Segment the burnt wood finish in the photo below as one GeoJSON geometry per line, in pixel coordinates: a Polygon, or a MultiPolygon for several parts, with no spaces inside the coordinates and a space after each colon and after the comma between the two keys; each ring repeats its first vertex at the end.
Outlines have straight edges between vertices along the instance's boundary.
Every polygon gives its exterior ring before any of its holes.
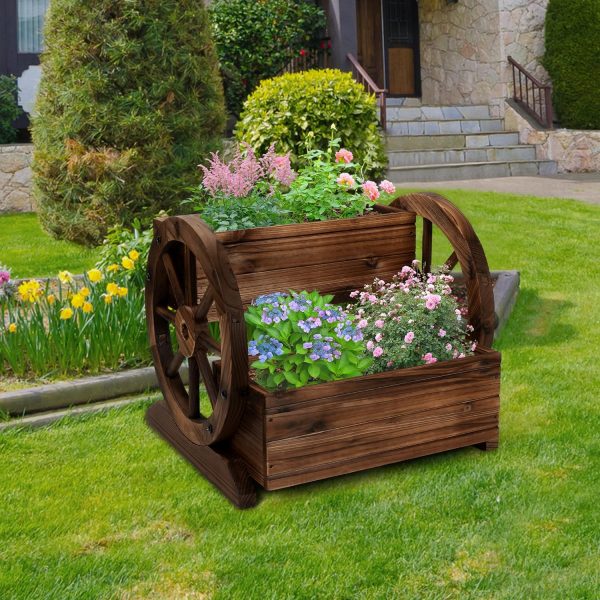
{"type": "Polygon", "coordinates": [[[270,227],[214,234],[196,215],[155,220],[155,239],[149,258],[146,305],[150,341],[160,385],[167,402],[152,407],[147,417],[151,425],[239,507],[255,503],[248,481],[250,476],[268,491],[470,445],[492,450],[498,444],[500,354],[485,348],[492,341],[494,308],[490,274],[482,247],[470,224],[454,206],[437,194],[413,194],[397,198],[389,207],[377,206],[373,214],[355,219],[270,227]],[[453,252],[447,262],[461,265],[467,287],[470,318],[480,347],[472,357],[272,393],[249,380],[244,308],[259,294],[277,291],[317,289],[342,301],[350,290],[362,287],[376,277],[388,279],[415,258],[415,215],[424,218],[423,264],[431,265],[432,225],[439,227],[452,244],[453,252]],[[204,384],[213,407],[210,416],[200,413],[200,383],[204,384]],[[187,357],[191,381],[186,391],[178,370],[187,357]],[[221,341],[211,338],[208,324],[214,319],[220,323],[221,341]],[[207,355],[217,353],[221,359],[211,368],[207,355]]]}

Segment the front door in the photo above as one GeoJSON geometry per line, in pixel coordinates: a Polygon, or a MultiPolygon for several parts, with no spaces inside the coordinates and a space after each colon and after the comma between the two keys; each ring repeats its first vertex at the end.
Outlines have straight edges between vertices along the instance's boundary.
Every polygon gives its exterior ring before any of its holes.
{"type": "Polygon", "coordinates": [[[419,32],[418,9],[417,0],[357,0],[357,36],[358,60],[378,86],[386,88],[391,96],[420,96],[419,32]]]}

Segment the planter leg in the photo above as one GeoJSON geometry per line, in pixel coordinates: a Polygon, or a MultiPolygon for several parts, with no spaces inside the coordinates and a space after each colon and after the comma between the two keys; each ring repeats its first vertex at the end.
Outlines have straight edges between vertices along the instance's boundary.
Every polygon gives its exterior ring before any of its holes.
{"type": "Polygon", "coordinates": [[[483,451],[490,451],[495,450],[497,449],[499,444],[498,440],[492,440],[494,441],[489,441],[481,443],[475,445],[477,448],[483,451]]]}
{"type": "Polygon", "coordinates": [[[172,446],[224,495],[235,505],[239,508],[247,508],[255,506],[257,502],[256,488],[253,481],[250,477],[244,464],[240,459],[229,455],[225,449],[203,446],[192,443],[181,432],[177,426],[165,402],[160,401],[153,404],[146,413],[146,423],[172,446]]]}

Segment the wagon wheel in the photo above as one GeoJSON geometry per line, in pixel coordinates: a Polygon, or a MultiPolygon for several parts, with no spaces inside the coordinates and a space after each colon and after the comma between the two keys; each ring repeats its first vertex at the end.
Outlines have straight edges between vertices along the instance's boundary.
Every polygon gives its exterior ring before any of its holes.
{"type": "Polygon", "coordinates": [[[491,347],[494,338],[495,320],[493,285],[485,253],[478,238],[466,217],[451,202],[437,194],[429,192],[410,194],[399,197],[392,202],[391,206],[416,213],[423,218],[422,268],[425,273],[431,269],[432,245],[432,229],[435,224],[452,244],[453,252],[444,263],[450,270],[459,263],[464,276],[467,293],[469,321],[473,328],[472,338],[482,346],[491,347]]]}
{"type": "Polygon", "coordinates": [[[227,438],[236,430],[243,412],[248,385],[248,365],[246,331],[242,303],[236,281],[229,264],[226,251],[210,229],[196,216],[177,217],[156,219],[154,223],[155,235],[148,262],[148,281],[146,291],[146,310],[149,338],[159,384],[178,428],[191,442],[201,445],[209,445],[227,438]],[[202,381],[212,406],[212,414],[202,414],[200,408],[200,385],[202,381]],[[186,391],[179,369],[187,357],[190,382],[186,391]],[[219,324],[221,342],[216,340],[210,335],[209,316],[219,324]],[[220,355],[221,367],[218,374],[212,369],[209,354],[220,355]]]}

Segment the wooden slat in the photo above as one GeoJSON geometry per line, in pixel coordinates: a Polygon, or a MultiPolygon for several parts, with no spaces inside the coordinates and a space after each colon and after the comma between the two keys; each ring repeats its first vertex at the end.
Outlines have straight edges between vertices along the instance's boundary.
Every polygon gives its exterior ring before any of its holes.
{"type": "Polygon", "coordinates": [[[433,440],[415,445],[393,449],[387,452],[363,456],[350,460],[328,465],[318,468],[301,472],[296,472],[267,479],[266,490],[275,490],[368,469],[446,451],[488,442],[496,442],[498,438],[498,428],[492,428],[463,434],[447,433],[448,437],[440,437],[441,433],[439,430],[433,440]]]}
{"type": "Polygon", "coordinates": [[[363,456],[380,454],[397,448],[424,443],[440,437],[446,437],[449,432],[454,435],[498,427],[498,411],[499,401],[496,397],[406,415],[402,415],[367,423],[358,423],[352,426],[293,438],[283,439],[267,444],[267,462],[269,476],[300,470],[319,467],[342,460],[346,461],[363,456]]]}

